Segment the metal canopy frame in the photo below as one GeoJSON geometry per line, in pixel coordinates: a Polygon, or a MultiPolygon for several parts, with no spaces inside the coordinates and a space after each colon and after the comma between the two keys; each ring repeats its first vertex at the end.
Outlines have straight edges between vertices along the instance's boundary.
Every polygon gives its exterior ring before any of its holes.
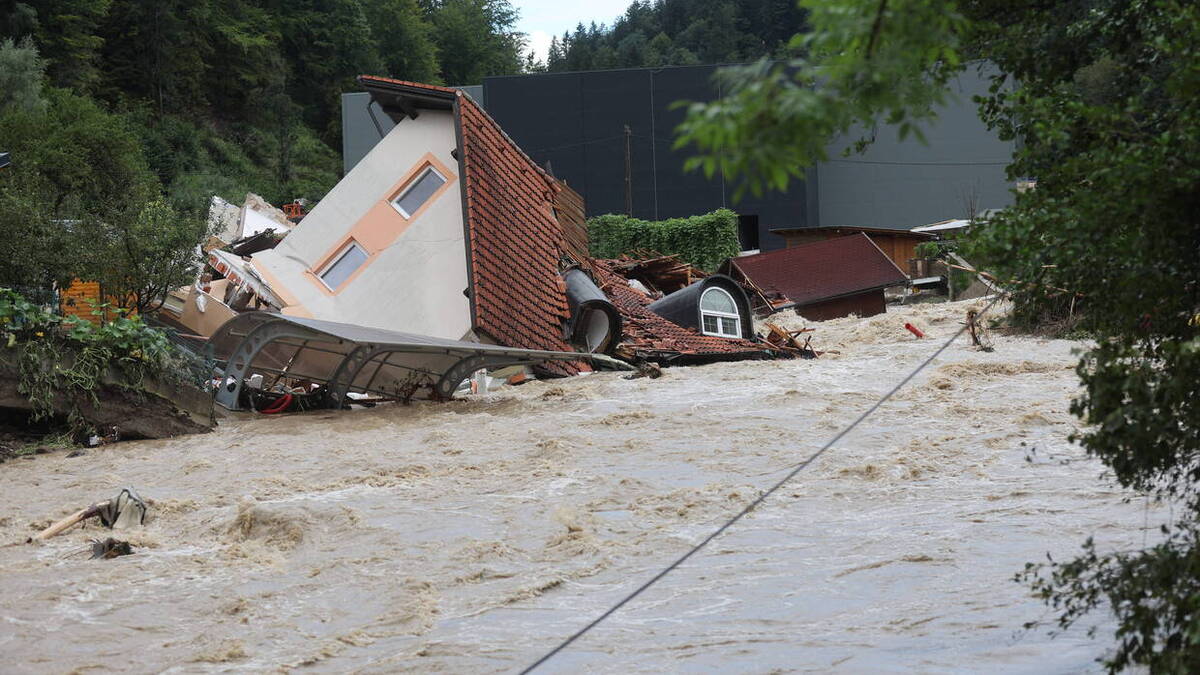
{"type": "Polygon", "coordinates": [[[332,405],[341,406],[350,392],[391,396],[403,385],[431,386],[434,397],[449,398],[461,382],[477,370],[535,364],[549,360],[577,361],[586,359],[629,369],[628,365],[609,357],[594,354],[520,349],[465,341],[451,340],[265,312],[247,312],[227,321],[209,340],[210,357],[225,366],[224,379],[215,394],[215,401],[227,409],[237,410],[245,377],[255,372],[290,377],[324,384],[332,405]]]}

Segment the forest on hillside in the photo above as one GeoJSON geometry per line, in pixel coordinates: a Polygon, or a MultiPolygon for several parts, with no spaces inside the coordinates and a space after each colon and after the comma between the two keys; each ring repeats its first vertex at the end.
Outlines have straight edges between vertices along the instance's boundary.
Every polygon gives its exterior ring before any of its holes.
{"type": "Polygon", "coordinates": [[[484,76],[522,72],[523,36],[515,32],[516,12],[506,0],[42,0],[36,3],[0,0],[0,38],[38,50],[51,109],[62,105],[62,97],[81,97],[118,116],[139,141],[148,163],[171,200],[181,207],[196,206],[198,198],[218,192],[239,200],[246,190],[258,191],[275,203],[299,197],[318,200],[340,176],[340,92],[357,89],[353,77],[366,72],[431,83],[479,82],[484,76]]]}
{"type": "MultiPolygon", "coordinates": [[[[508,0],[45,0],[31,1],[0,0],[0,40],[10,40],[9,48],[35,49],[50,111],[85,103],[114,116],[133,136],[168,201],[178,209],[201,209],[212,193],[236,200],[252,190],[277,203],[301,197],[317,201],[340,177],[340,92],[358,90],[353,77],[364,72],[435,84],[476,84],[489,75],[739,61],[783,53],[789,37],[802,28],[803,14],[793,0],[636,0],[610,26],[582,25],[554,40],[545,63],[526,52],[526,37],[515,30],[518,12],[508,0]]],[[[20,142],[0,136],[1,150],[23,150],[20,142]]],[[[6,78],[28,70],[11,66],[6,78]]]]}

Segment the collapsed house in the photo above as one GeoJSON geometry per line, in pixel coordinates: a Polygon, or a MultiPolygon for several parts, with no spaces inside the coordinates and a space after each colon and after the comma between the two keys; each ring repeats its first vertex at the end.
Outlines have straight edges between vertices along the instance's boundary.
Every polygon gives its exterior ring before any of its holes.
{"type": "MultiPolygon", "coordinates": [[[[249,265],[273,295],[281,314],[453,340],[464,340],[546,351],[573,351],[567,335],[572,319],[558,265],[565,249],[563,231],[553,213],[557,182],[529,159],[469,97],[454,89],[365,76],[358,78],[396,125],[390,133],[337,185],[277,247],[252,255],[249,265]]],[[[584,364],[550,364],[549,369],[564,375],[588,368],[584,364]]]]}
{"type": "Polygon", "coordinates": [[[324,397],[403,390],[417,380],[431,398],[447,396],[448,381],[462,374],[459,362],[481,368],[515,364],[552,376],[591,371],[591,353],[676,363],[770,356],[769,348],[754,343],[749,302],[734,281],[693,271],[665,287],[650,288],[636,280],[663,265],[679,267],[679,260],[646,261],[626,278],[589,256],[584,204],[579,195],[529,158],[469,96],[459,90],[364,75],[358,80],[396,126],[297,224],[286,232],[246,224],[262,222],[257,209],[215,211],[229,244],[206,251],[212,280],[201,279],[180,312],[180,322],[200,335],[210,336],[215,358],[228,365],[219,403],[244,406],[242,380],[253,374],[298,383],[297,396],[319,389],[324,397]],[[266,349],[259,329],[260,324],[281,335],[266,349]],[[429,345],[446,353],[437,359],[428,355],[429,345]],[[379,362],[359,362],[366,352],[379,362]]]}
{"type": "Polygon", "coordinates": [[[194,284],[168,292],[158,317],[161,321],[186,335],[210,337],[222,324],[244,311],[278,308],[280,302],[261,279],[246,256],[272,248],[285,238],[295,225],[287,215],[251,192],[239,207],[215,195],[211,200],[208,217],[209,239],[200,247],[210,272],[199,276],[194,284]]]}
{"type": "Polygon", "coordinates": [[[884,289],[909,284],[909,278],[867,235],[859,234],[812,242],[766,253],[732,258],[721,267],[724,272],[749,288],[756,301],[755,311],[763,315],[791,308],[810,320],[826,320],[855,314],[861,317],[871,316],[885,312],[884,289]]]}

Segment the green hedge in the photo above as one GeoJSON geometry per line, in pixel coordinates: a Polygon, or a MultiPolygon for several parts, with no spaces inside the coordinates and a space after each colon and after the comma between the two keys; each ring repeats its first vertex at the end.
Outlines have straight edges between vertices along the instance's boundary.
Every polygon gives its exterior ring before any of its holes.
{"type": "Polygon", "coordinates": [[[652,250],[664,254],[674,254],[686,261],[709,272],[715,271],[721,263],[740,252],[737,214],[727,209],[719,209],[708,214],[653,222],[616,214],[601,215],[588,219],[588,226],[591,254],[598,258],[613,258],[640,249],[652,250]]]}

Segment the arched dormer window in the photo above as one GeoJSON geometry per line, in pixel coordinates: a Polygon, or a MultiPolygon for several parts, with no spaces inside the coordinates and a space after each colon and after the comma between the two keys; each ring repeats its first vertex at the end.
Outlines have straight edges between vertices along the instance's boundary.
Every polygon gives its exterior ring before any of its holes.
{"type": "Polygon", "coordinates": [[[702,333],[707,335],[731,338],[742,338],[741,319],[736,303],[731,295],[723,289],[714,286],[707,289],[702,294],[700,302],[700,308],[702,323],[702,333]]]}

